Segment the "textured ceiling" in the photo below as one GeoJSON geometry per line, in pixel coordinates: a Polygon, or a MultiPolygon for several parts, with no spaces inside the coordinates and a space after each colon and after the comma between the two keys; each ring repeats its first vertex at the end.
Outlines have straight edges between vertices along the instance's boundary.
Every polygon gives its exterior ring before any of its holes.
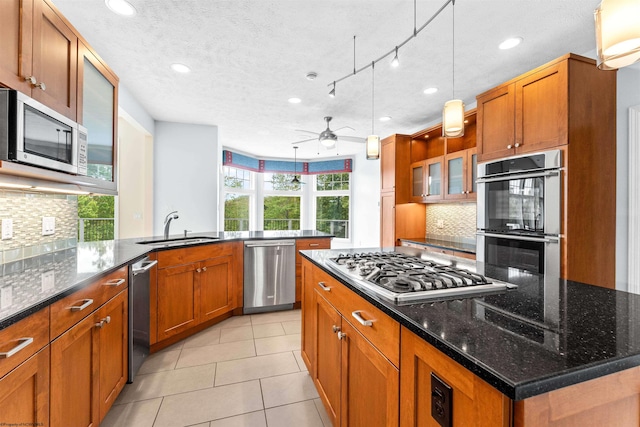
{"type": "MultiPolygon", "coordinates": [[[[340,131],[343,135],[367,137],[372,127],[371,98],[372,74],[370,68],[337,84],[335,98],[328,97],[330,83],[353,71],[353,38],[356,34],[356,69],[366,65],[409,37],[414,29],[414,1],[403,0],[130,0],[138,12],[129,19],[110,13],[102,0],[53,0],[56,5],[120,77],[120,81],[156,120],[217,125],[222,146],[265,157],[293,158],[292,142],[308,138],[296,128],[320,132],[325,128],[323,116],[333,116],[332,129],[349,126],[355,130],[340,131]],[[187,64],[193,70],[188,74],[176,74],[169,66],[176,62],[187,64]],[[314,70],[319,76],[311,82],[304,75],[314,70]],[[292,96],[303,100],[295,106],[287,101],[292,96]]],[[[479,93],[568,52],[583,53],[595,49],[593,11],[600,0],[456,0],[455,11],[455,96],[471,104],[479,93]],[[502,40],[516,35],[524,38],[523,44],[505,52],[496,47],[502,40]]],[[[452,97],[452,6],[448,6],[425,30],[399,50],[400,67],[389,67],[391,56],[375,66],[375,132],[382,137],[395,133],[414,133],[440,117],[443,104],[452,97]],[[436,95],[424,95],[423,89],[433,86],[440,88],[436,95]],[[377,120],[382,116],[392,116],[392,120],[383,124],[377,120]]],[[[416,0],[418,28],[442,6],[445,0],[416,0]]],[[[302,144],[297,157],[309,159],[336,156],[336,150],[326,151],[314,141],[302,144]]],[[[340,141],[337,152],[342,155],[365,149],[361,144],[340,141]]]]}

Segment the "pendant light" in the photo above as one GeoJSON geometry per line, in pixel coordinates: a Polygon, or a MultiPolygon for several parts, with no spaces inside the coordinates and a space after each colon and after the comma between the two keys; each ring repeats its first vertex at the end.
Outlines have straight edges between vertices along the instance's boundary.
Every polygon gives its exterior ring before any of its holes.
{"type": "Polygon", "coordinates": [[[372,70],[372,130],[371,135],[367,136],[366,147],[366,160],[375,160],[379,159],[380,155],[380,140],[378,135],[375,135],[374,128],[374,88],[374,76],[375,62],[372,62],[371,66],[372,70]]]}
{"type": "Polygon", "coordinates": [[[594,13],[597,50],[597,60],[598,68],[605,70],[612,70],[630,65],[640,60],[640,26],[638,22],[640,15],[640,2],[636,0],[603,0],[594,13]]]}
{"type": "Polygon", "coordinates": [[[443,109],[443,121],[442,126],[443,136],[452,138],[464,136],[464,105],[463,101],[459,99],[455,99],[455,0],[452,0],[452,99],[446,102],[443,109]]]}
{"type": "Polygon", "coordinates": [[[298,179],[297,172],[297,149],[300,147],[294,146],[294,176],[290,183],[293,184],[299,184],[302,182],[298,179]]]}

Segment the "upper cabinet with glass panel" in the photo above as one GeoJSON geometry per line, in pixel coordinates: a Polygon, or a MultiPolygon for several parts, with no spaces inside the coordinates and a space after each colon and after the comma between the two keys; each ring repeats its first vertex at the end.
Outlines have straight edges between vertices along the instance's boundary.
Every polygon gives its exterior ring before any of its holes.
{"type": "Polygon", "coordinates": [[[96,179],[115,183],[116,138],[117,108],[117,78],[87,47],[81,44],[79,51],[78,76],[79,95],[79,121],[88,131],[88,176],[96,179]]]}

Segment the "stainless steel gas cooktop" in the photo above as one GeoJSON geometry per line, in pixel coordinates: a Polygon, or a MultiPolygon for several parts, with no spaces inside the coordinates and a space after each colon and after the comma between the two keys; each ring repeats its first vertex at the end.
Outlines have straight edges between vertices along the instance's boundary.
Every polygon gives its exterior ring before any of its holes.
{"type": "Polygon", "coordinates": [[[336,272],[377,295],[398,304],[419,302],[423,300],[460,298],[475,294],[502,292],[516,286],[511,284],[487,278],[469,269],[459,268],[440,260],[429,259],[395,252],[370,252],[341,254],[326,261],[327,266],[336,272]]]}

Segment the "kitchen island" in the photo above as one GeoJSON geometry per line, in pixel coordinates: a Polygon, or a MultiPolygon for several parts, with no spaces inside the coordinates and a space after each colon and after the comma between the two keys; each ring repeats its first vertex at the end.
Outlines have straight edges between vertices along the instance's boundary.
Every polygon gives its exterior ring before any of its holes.
{"type": "MultiPolygon", "coordinates": [[[[304,251],[303,336],[303,354],[328,412],[345,423],[353,419],[341,412],[357,412],[344,384],[334,386],[325,369],[327,345],[342,344],[342,382],[350,382],[349,363],[354,346],[348,343],[349,337],[366,338],[373,350],[383,354],[388,365],[383,376],[398,377],[401,386],[392,397],[387,389],[386,417],[395,399],[400,425],[431,425],[431,386],[429,372],[433,372],[453,388],[454,425],[637,425],[640,378],[640,296],[511,269],[477,265],[478,273],[518,285],[517,289],[490,295],[398,305],[377,296],[329,267],[326,260],[348,251],[304,251]],[[332,321],[343,335],[332,339],[322,335],[322,329],[332,321]],[[359,318],[373,322],[366,328],[350,312],[354,308],[359,318]],[[398,325],[384,330],[380,318],[398,325]],[[330,322],[322,321],[332,310],[338,313],[330,322]],[[393,343],[379,341],[383,335],[399,340],[393,343]],[[358,301],[350,306],[345,301],[358,301]]],[[[477,264],[463,259],[441,256],[442,261],[475,268],[477,264]]],[[[403,247],[386,250],[421,256],[423,251],[403,247]]],[[[373,378],[382,371],[371,370],[367,376],[373,378]]]]}

